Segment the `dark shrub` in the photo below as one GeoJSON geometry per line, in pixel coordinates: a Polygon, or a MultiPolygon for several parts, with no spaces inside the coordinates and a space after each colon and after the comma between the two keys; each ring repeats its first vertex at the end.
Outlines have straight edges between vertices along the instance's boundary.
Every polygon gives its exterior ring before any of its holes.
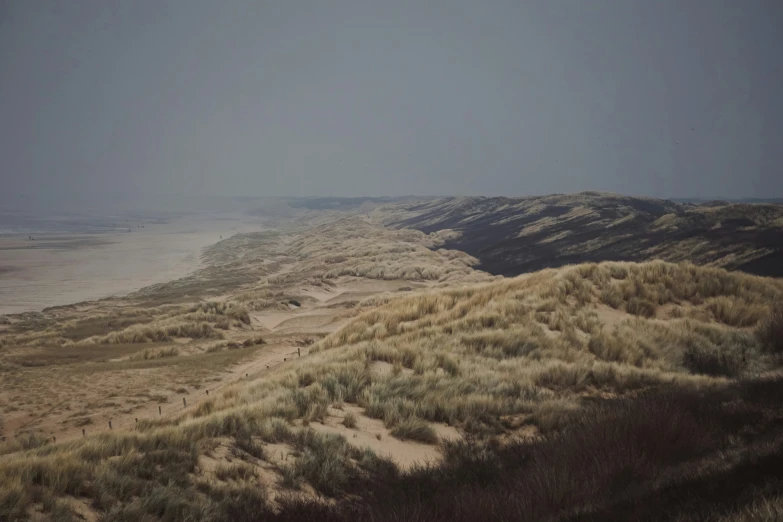
{"type": "Polygon", "coordinates": [[[776,304],[772,309],[767,317],[762,321],[757,330],[757,336],[762,345],[767,351],[777,354],[783,354],[783,304],[776,304]]]}
{"type": "Polygon", "coordinates": [[[685,348],[683,355],[683,365],[691,372],[696,373],[717,376],[735,377],[741,374],[746,365],[746,360],[742,352],[738,350],[721,349],[710,346],[697,344],[693,344],[685,348]]]}

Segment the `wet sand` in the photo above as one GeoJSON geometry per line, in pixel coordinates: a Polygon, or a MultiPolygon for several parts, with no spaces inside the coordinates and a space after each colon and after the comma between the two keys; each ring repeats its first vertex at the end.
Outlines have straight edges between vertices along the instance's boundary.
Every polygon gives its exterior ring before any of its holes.
{"type": "Polygon", "coordinates": [[[201,266],[201,253],[204,248],[236,233],[262,230],[260,224],[242,216],[199,216],[179,219],[166,224],[145,224],[144,228],[133,228],[107,234],[67,235],[61,234],[37,237],[32,241],[27,238],[0,237],[0,315],[40,310],[46,307],[73,303],[129,293],[151,284],[166,282],[186,275],[201,266]]]}

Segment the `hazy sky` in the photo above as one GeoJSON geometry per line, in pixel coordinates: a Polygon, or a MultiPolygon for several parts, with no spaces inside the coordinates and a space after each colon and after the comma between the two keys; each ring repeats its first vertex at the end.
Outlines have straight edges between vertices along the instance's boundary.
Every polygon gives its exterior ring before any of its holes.
{"type": "Polygon", "coordinates": [[[653,196],[783,197],[783,3],[779,0],[547,0],[472,0],[162,1],[0,0],[0,180],[5,194],[21,192],[50,195],[165,192],[240,195],[388,195],[411,194],[519,195],[598,190],[653,196]]]}

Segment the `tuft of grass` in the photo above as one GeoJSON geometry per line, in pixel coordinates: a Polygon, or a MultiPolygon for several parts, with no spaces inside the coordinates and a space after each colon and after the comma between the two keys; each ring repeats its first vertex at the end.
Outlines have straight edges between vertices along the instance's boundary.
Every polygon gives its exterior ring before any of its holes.
{"type": "Polygon", "coordinates": [[[209,346],[205,351],[205,353],[209,353],[208,354],[220,352],[224,350],[225,346],[224,344],[214,344],[216,345],[209,346]]]}
{"type": "Polygon", "coordinates": [[[26,432],[16,436],[13,440],[0,444],[0,455],[1,455],[41,448],[51,443],[51,437],[35,432],[26,432]]]}
{"type": "Polygon", "coordinates": [[[429,444],[436,444],[438,441],[438,436],[434,429],[426,422],[420,419],[411,417],[400,422],[390,431],[391,435],[402,440],[412,440],[429,444]]]}
{"type": "Polygon", "coordinates": [[[262,444],[258,441],[249,436],[245,437],[236,437],[236,447],[253,457],[260,460],[266,460],[268,457],[262,444]]]}
{"type": "Polygon", "coordinates": [[[170,347],[155,351],[155,350],[146,349],[141,353],[134,355],[129,358],[132,361],[143,361],[157,359],[159,358],[172,357],[179,355],[179,350],[176,346],[170,347]]]}
{"type": "Polygon", "coordinates": [[[294,463],[282,466],[280,470],[282,475],[282,486],[290,488],[298,488],[302,481],[306,481],[322,494],[329,496],[334,496],[343,491],[345,487],[360,476],[359,470],[351,461],[351,456],[356,456],[357,451],[349,446],[344,438],[329,434],[320,434],[310,430],[305,430],[297,433],[293,441],[295,447],[301,453],[294,463]]]}
{"type": "Polygon", "coordinates": [[[46,514],[49,520],[60,522],[76,522],[84,519],[77,513],[76,513],[68,503],[64,501],[48,495],[45,495],[41,504],[41,511],[46,514]]]}
{"type": "Polygon", "coordinates": [[[758,304],[750,304],[741,299],[725,296],[720,296],[711,299],[707,302],[705,308],[710,311],[719,322],[736,327],[747,327],[756,325],[765,315],[765,307],[758,304]]]}
{"type": "Polygon", "coordinates": [[[235,464],[231,465],[224,465],[219,467],[215,470],[215,474],[218,479],[224,481],[246,481],[258,478],[254,468],[246,464],[235,464]]]}
{"type": "Polygon", "coordinates": [[[618,309],[622,306],[623,301],[623,297],[622,295],[615,285],[609,284],[602,289],[600,294],[600,298],[602,302],[613,308],[618,309]]]}
{"type": "Polygon", "coordinates": [[[249,338],[243,341],[242,346],[245,347],[249,347],[254,346],[261,345],[265,344],[265,339],[264,341],[263,337],[258,336],[253,338],[249,338]]]}
{"type": "Polygon", "coordinates": [[[157,355],[157,357],[161,358],[166,357],[173,357],[179,355],[179,349],[176,347],[170,347],[159,351],[157,355]]]}
{"type": "Polygon", "coordinates": [[[28,495],[29,490],[17,484],[0,487],[0,513],[4,513],[8,520],[24,520],[27,516],[27,508],[28,504],[31,500],[28,495]]]}
{"type": "Polygon", "coordinates": [[[783,354],[783,304],[778,304],[769,311],[767,315],[760,324],[756,331],[756,335],[759,340],[766,351],[776,354],[783,354]]]}
{"type": "Polygon", "coordinates": [[[88,344],[123,344],[168,342],[175,338],[208,339],[222,339],[222,334],[216,330],[208,321],[198,321],[192,317],[184,317],[167,319],[145,325],[134,325],[122,330],[116,331],[104,336],[94,336],[78,342],[88,344]]]}
{"type": "Polygon", "coordinates": [[[740,375],[747,365],[745,354],[733,351],[697,344],[687,346],[683,353],[683,365],[691,372],[713,376],[735,377],[740,375]]]}
{"type": "Polygon", "coordinates": [[[345,427],[351,429],[355,429],[357,425],[357,420],[356,416],[352,413],[347,413],[343,418],[342,423],[345,427]]]}
{"type": "Polygon", "coordinates": [[[656,308],[655,304],[645,299],[641,299],[633,296],[628,302],[626,306],[626,311],[631,314],[643,317],[650,318],[655,316],[656,308]]]}
{"type": "Polygon", "coordinates": [[[74,422],[74,426],[79,427],[85,426],[93,423],[93,421],[91,417],[81,417],[74,422]]]}

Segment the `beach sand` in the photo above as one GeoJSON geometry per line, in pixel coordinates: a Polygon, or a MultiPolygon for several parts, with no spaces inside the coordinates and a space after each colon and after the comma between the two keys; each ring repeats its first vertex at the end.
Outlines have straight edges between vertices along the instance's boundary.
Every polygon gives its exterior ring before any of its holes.
{"type": "Polygon", "coordinates": [[[143,228],[133,228],[105,234],[56,234],[34,238],[34,242],[25,237],[0,237],[0,315],[40,310],[46,307],[69,304],[94,299],[126,294],[152,284],[166,282],[186,275],[201,266],[201,253],[203,248],[237,233],[262,230],[261,225],[243,216],[211,216],[199,215],[179,219],[163,224],[145,224],[143,228]]]}

